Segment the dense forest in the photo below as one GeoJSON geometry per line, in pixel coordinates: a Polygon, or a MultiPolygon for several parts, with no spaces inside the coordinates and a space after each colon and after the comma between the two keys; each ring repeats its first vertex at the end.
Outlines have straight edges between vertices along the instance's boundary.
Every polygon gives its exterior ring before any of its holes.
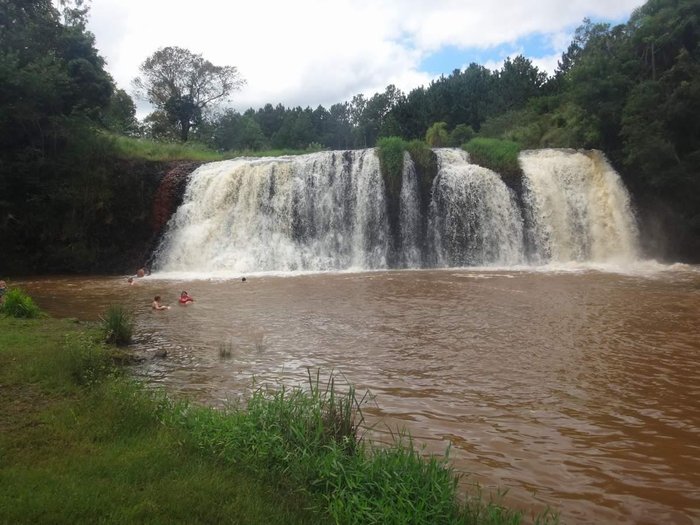
{"type": "MultiPolygon", "coordinates": [[[[370,97],[359,95],[326,108],[292,108],[270,104],[241,113],[199,100],[185,92],[159,94],[141,78],[137,79],[156,109],[142,122],[136,121],[133,98],[115,86],[86,26],[87,12],[80,2],[55,8],[50,0],[26,0],[0,3],[0,243],[3,247],[0,272],[39,271],[114,271],[144,255],[156,232],[148,226],[157,182],[173,166],[126,158],[115,149],[115,136],[123,135],[165,142],[194,141],[220,152],[246,152],[271,149],[319,150],[374,147],[383,138],[398,137],[407,141],[424,140],[435,146],[462,146],[473,140],[493,139],[525,149],[547,147],[602,149],[631,189],[649,255],[673,260],[700,261],[700,4],[695,0],[651,0],[634,12],[627,23],[614,26],[584,20],[551,77],[522,56],[508,59],[498,71],[474,64],[404,94],[393,85],[370,97]]],[[[244,83],[232,66],[217,67],[181,48],[163,48],[141,67],[146,74],[168,53],[220,83],[212,101],[244,83]]]]}

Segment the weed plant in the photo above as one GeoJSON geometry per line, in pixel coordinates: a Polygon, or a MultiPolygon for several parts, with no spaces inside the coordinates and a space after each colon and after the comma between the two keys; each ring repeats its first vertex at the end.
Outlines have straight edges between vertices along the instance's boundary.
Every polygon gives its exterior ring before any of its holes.
{"type": "Polygon", "coordinates": [[[106,342],[110,344],[114,344],[118,346],[124,346],[129,344],[132,339],[134,323],[132,314],[124,307],[120,305],[111,305],[104,316],[100,318],[102,331],[106,342]]]}
{"type": "Polygon", "coordinates": [[[0,303],[0,309],[6,316],[18,318],[37,318],[43,316],[42,312],[31,297],[18,288],[14,288],[5,293],[4,302],[0,303]]]}

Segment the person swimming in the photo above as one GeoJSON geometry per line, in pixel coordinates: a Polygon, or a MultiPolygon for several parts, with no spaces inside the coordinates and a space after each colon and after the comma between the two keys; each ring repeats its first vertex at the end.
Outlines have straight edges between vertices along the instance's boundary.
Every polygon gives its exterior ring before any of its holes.
{"type": "Polygon", "coordinates": [[[182,291],[181,295],[179,299],[179,304],[184,305],[186,305],[192,302],[194,302],[194,299],[186,292],[188,291],[182,291]]]}
{"type": "Polygon", "coordinates": [[[161,304],[161,298],[158,294],[157,296],[155,296],[153,301],[152,304],[152,309],[155,310],[166,310],[170,308],[171,307],[161,304]]]}

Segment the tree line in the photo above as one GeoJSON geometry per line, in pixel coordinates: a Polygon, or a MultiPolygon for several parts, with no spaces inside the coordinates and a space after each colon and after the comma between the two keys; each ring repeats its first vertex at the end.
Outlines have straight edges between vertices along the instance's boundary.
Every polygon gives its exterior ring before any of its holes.
{"type": "MultiPolygon", "coordinates": [[[[700,3],[695,0],[650,0],[634,11],[627,23],[615,25],[584,20],[552,76],[541,71],[525,56],[508,57],[501,68],[493,71],[474,63],[405,94],[392,85],[370,97],[356,95],[352,100],[314,109],[270,104],[240,113],[230,109],[208,114],[194,130],[193,138],[219,150],[257,150],[271,148],[323,148],[336,149],[374,147],[382,137],[399,137],[405,140],[423,139],[436,146],[461,146],[475,136],[512,141],[525,149],[550,147],[602,149],[620,172],[655,228],[676,228],[675,240],[669,236],[669,251],[700,258],[700,3]]],[[[157,137],[153,127],[145,131],[157,137]]]]}
{"type": "Polygon", "coordinates": [[[152,194],[144,190],[142,175],[154,167],[123,168],[114,163],[114,152],[105,133],[151,138],[162,141],[195,141],[220,151],[283,149],[342,149],[372,147],[389,136],[409,141],[423,140],[434,146],[461,146],[475,137],[506,140],[524,148],[554,147],[601,148],[623,176],[652,226],[676,239],[668,252],[673,257],[700,260],[700,4],[695,0],[649,0],[623,24],[615,25],[583,21],[553,75],[547,75],[522,56],[507,59],[497,71],[474,63],[405,93],[390,84],[383,92],[313,109],[270,104],[243,112],[227,109],[223,103],[245,82],[234,66],[218,66],[184,48],[160,48],[143,63],[134,85],[136,95],[150,101],[155,110],[139,123],[132,95],[115,86],[96,47],[95,38],[86,28],[88,12],[82,1],[21,0],[0,3],[0,243],[4,247],[0,266],[15,260],[22,268],[90,269],[120,255],[128,237],[145,219],[152,194]]]}

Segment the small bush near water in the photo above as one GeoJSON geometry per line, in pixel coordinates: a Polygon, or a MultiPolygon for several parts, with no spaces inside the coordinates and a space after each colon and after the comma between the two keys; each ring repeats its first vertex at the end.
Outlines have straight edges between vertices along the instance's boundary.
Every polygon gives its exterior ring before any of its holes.
{"type": "Polygon", "coordinates": [[[131,341],[133,333],[133,317],[122,305],[111,305],[108,309],[104,317],[100,317],[101,325],[105,340],[108,343],[120,346],[128,345],[131,341]]]}
{"type": "Polygon", "coordinates": [[[4,302],[0,303],[0,312],[4,313],[6,316],[18,318],[37,318],[42,316],[42,312],[34,302],[31,297],[18,288],[8,290],[4,298],[4,302]]]}

